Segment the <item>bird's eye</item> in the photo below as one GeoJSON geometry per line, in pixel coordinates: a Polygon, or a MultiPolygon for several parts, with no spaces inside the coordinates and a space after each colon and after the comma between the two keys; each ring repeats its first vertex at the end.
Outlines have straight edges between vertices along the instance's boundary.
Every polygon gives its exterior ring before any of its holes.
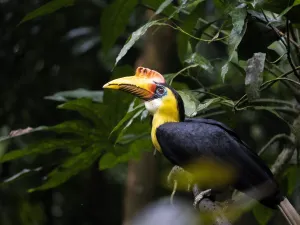
{"type": "Polygon", "coordinates": [[[157,87],[156,92],[157,94],[162,95],[165,93],[165,89],[162,87],[157,87]]]}

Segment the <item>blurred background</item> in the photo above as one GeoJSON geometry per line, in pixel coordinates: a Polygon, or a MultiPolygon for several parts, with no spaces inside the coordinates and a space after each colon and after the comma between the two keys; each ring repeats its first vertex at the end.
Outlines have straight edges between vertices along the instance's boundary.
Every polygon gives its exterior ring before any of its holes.
{"type": "MultiPolygon", "coordinates": [[[[58,225],[131,224],[130,220],[149,204],[159,200],[158,204],[164,204],[160,211],[169,210],[160,198],[169,196],[172,191],[162,184],[172,165],[159,154],[154,155],[149,136],[150,120],[144,110],[133,97],[123,93],[102,92],[102,86],[112,78],[133,74],[137,65],[157,70],[169,78],[174,78],[172,85],[182,91],[188,116],[212,118],[223,122],[234,129],[254,150],[259,151],[276,134],[291,135],[291,127],[299,114],[299,94],[296,87],[279,82],[260,96],[267,100],[258,104],[272,107],[265,110],[255,106],[241,110],[233,111],[232,106],[219,101],[201,105],[206,100],[216,96],[223,96],[236,103],[245,93],[245,75],[247,60],[257,52],[267,53],[266,61],[273,62],[280,58],[276,63],[265,64],[263,80],[269,80],[291,70],[284,46],[271,28],[266,25],[262,15],[248,14],[247,21],[248,25],[242,40],[235,39],[236,43],[241,42],[238,51],[239,61],[228,53],[227,39],[234,27],[228,13],[242,1],[176,1],[68,0],[30,0],[26,1],[12,0],[0,0],[0,134],[5,137],[13,130],[40,127],[40,131],[13,138],[4,138],[0,143],[0,157],[4,156],[0,165],[0,225],[58,225]],[[138,32],[139,39],[115,67],[116,58],[131,34],[152,19],[161,19],[176,12],[168,26],[151,26],[143,36],[138,32]],[[229,57],[233,58],[224,83],[221,76],[222,68],[229,57]],[[199,39],[197,39],[180,32],[177,25],[199,39]],[[119,128],[109,138],[109,134],[119,122],[119,128]],[[119,148],[113,144],[117,139],[120,144],[119,148]],[[185,73],[175,74],[183,68],[185,73]],[[270,99],[277,99],[275,106],[270,99]],[[41,11],[33,11],[44,6],[41,11]],[[154,14],[159,8],[161,13],[154,14]]],[[[299,211],[300,197],[299,172],[296,150],[277,176],[281,187],[299,211]]],[[[250,210],[237,219],[236,224],[281,224],[286,223],[280,214],[258,205],[255,211],[250,210]]],[[[168,216],[173,218],[181,212],[192,221],[194,214],[187,210],[192,204],[192,196],[186,193],[180,193],[186,211],[180,208],[172,214],[148,211],[159,218],[147,224],[161,223],[168,216]]],[[[271,166],[285,145],[284,141],[272,143],[262,157],[271,166]]],[[[291,7],[289,18],[294,23],[295,35],[291,37],[298,44],[291,47],[293,61],[296,67],[299,62],[298,21],[291,7]]],[[[277,6],[278,10],[272,4],[260,6],[278,15],[290,5],[277,6]]],[[[282,31],[286,31],[285,17],[275,20],[274,26],[282,31]]],[[[146,214],[141,221],[136,217],[136,224],[146,224],[148,220],[146,214]]],[[[176,219],[172,224],[194,224],[176,219]]],[[[260,9],[254,7],[253,12],[260,13],[260,9]]],[[[249,9],[254,1],[247,1],[249,9]]]]}

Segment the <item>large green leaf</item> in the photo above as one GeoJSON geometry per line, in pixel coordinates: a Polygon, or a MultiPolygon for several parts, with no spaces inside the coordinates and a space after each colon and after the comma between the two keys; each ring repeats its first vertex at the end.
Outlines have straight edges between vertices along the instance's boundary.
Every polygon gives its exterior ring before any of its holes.
{"type": "Polygon", "coordinates": [[[232,19],[232,23],[233,27],[230,34],[228,42],[228,53],[229,57],[227,62],[223,66],[221,70],[221,75],[223,82],[224,80],[229,68],[229,63],[232,59],[234,55],[234,53],[242,39],[246,31],[247,26],[246,19],[247,13],[246,8],[242,7],[244,8],[237,7],[229,13],[232,19]]]}
{"type": "Polygon", "coordinates": [[[246,92],[249,101],[255,100],[256,99],[260,97],[260,88],[263,81],[263,78],[262,73],[264,69],[264,66],[266,54],[264,53],[255,53],[254,56],[247,61],[246,76],[245,80],[246,92]]]}
{"type": "Polygon", "coordinates": [[[57,139],[53,140],[47,140],[39,142],[40,143],[31,144],[25,148],[24,149],[16,150],[11,151],[3,155],[0,159],[0,163],[17,159],[25,156],[39,154],[46,154],[52,151],[60,149],[69,149],[69,148],[81,146],[86,144],[85,140],[78,139],[74,140],[70,139],[71,140],[61,139],[57,139]]]}
{"type": "Polygon", "coordinates": [[[30,189],[29,192],[31,192],[39,190],[44,190],[56,187],[56,186],[60,185],[68,180],[73,176],[77,175],[80,172],[86,169],[92,165],[98,158],[102,152],[103,146],[102,146],[95,144],[89,147],[83,152],[74,156],[73,156],[68,159],[61,165],[52,171],[50,173],[47,177],[47,181],[42,185],[36,188],[30,189]]]}
{"type": "Polygon", "coordinates": [[[64,102],[71,100],[82,98],[89,98],[96,102],[102,102],[103,100],[103,91],[93,91],[80,88],[79,89],[67,91],[58,92],[51,96],[46,96],[45,99],[57,101],[64,102]]]}
{"type": "Polygon", "coordinates": [[[199,102],[195,97],[191,91],[178,91],[184,103],[185,112],[186,116],[191,117],[195,116],[197,113],[197,107],[199,103],[199,102]]]}
{"type": "Polygon", "coordinates": [[[99,127],[103,127],[104,125],[103,121],[102,120],[105,113],[105,106],[101,104],[93,102],[91,99],[85,98],[80,98],[82,99],[78,99],[71,101],[67,102],[58,106],[58,108],[62,109],[71,110],[79,112],[82,116],[93,121],[96,126],[99,127]]]}
{"type": "MultiPolygon", "coordinates": [[[[106,111],[103,115],[105,118],[104,122],[108,128],[108,131],[111,132],[119,121],[121,120],[128,111],[131,111],[130,106],[135,107],[138,101],[135,97],[134,102],[133,99],[133,95],[126,93],[118,91],[107,89],[106,88],[104,95],[104,99],[103,101],[106,107],[106,111]],[[129,105],[129,110],[128,108],[129,105]]],[[[112,76],[111,79],[115,79],[121,77],[127,76],[131,76],[134,74],[134,70],[129,66],[121,66],[115,68],[112,76]]]]}
{"type": "Polygon", "coordinates": [[[102,170],[111,168],[120,163],[124,163],[132,159],[138,159],[143,152],[150,151],[152,150],[152,144],[150,138],[144,139],[146,138],[141,138],[126,146],[128,146],[128,151],[123,154],[119,155],[116,155],[110,152],[106,153],[103,157],[102,156],[99,162],[99,169],[102,170]]]}
{"type": "Polygon", "coordinates": [[[193,53],[193,54],[188,57],[188,58],[184,61],[190,65],[194,65],[196,64],[202,69],[211,73],[212,73],[213,69],[213,67],[209,61],[198,53],[196,52],[193,53]]]}
{"type": "MultiPolygon", "coordinates": [[[[159,9],[161,7],[163,7],[163,10],[162,9],[161,13],[163,12],[163,14],[167,16],[171,16],[174,12],[174,10],[171,4],[168,4],[166,7],[161,5],[163,4],[162,0],[141,0],[141,4],[147,7],[147,8],[151,8],[155,11],[159,9]]],[[[173,16],[176,18],[177,18],[177,15],[173,16]]]]}
{"type": "Polygon", "coordinates": [[[101,34],[104,52],[108,52],[108,51],[113,45],[119,36],[124,33],[126,27],[128,23],[130,16],[138,2],[138,0],[115,0],[114,2],[104,9],[103,13],[101,17],[101,34]]]}
{"type": "Polygon", "coordinates": [[[186,58],[188,53],[188,49],[189,41],[190,37],[187,35],[185,33],[192,33],[193,30],[196,25],[197,21],[197,20],[199,17],[199,9],[198,7],[189,15],[188,15],[181,26],[181,29],[184,30],[184,34],[183,32],[179,32],[177,35],[177,47],[178,55],[182,63],[186,58]]]}
{"type": "Polygon", "coordinates": [[[115,132],[121,128],[124,124],[125,122],[129,121],[129,123],[127,123],[127,125],[122,129],[124,129],[131,124],[133,119],[140,115],[143,111],[144,110],[143,108],[143,104],[141,104],[132,109],[128,111],[124,117],[119,122],[114,128],[111,133],[115,132]]]}
{"type": "Polygon", "coordinates": [[[144,35],[149,28],[155,25],[161,25],[159,22],[159,20],[155,20],[147,23],[134,32],[132,34],[129,38],[127,42],[123,47],[119,53],[116,59],[115,65],[123,58],[131,47],[144,35]]]}
{"type": "Polygon", "coordinates": [[[53,13],[54,12],[64,7],[72,6],[74,4],[75,0],[52,0],[52,1],[29,13],[21,20],[20,24],[38,17],[53,13]]]}
{"type": "Polygon", "coordinates": [[[49,130],[55,131],[57,133],[68,133],[78,135],[86,139],[91,140],[106,140],[103,138],[107,138],[108,131],[104,130],[106,129],[101,129],[97,130],[91,127],[87,122],[79,120],[74,120],[72,121],[66,121],[60,124],[50,127],[49,126],[49,130]]]}
{"type": "Polygon", "coordinates": [[[257,204],[253,209],[253,211],[252,211],[255,217],[260,225],[264,225],[268,224],[268,222],[271,218],[273,216],[274,212],[273,210],[266,207],[261,204],[257,204]]]}

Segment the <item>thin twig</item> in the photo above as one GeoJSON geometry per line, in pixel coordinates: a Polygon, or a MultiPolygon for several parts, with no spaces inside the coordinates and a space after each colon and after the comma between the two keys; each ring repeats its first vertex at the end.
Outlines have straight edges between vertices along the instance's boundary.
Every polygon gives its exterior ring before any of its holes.
{"type": "Polygon", "coordinates": [[[282,37],[273,26],[269,21],[263,10],[261,10],[263,15],[264,16],[266,21],[268,22],[268,26],[275,32],[280,39],[281,43],[282,42],[286,49],[287,53],[287,58],[291,67],[293,70],[295,76],[300,80],[300,77],[296,69],[295,70],[295,65],[293,63],[290,52],[291,47],[290,46],[290,40],[289,21],[287,17],[286,22],[287,36],[286,40],[287,43],[284,42],[284,40],[282,40],[282,37]]]}
{"type": "Polygon", "coordinates": [[[288,164],[288,163],[292,157],[294,153],[295,149],[295,147],[285,147],[281,153],[279,155],[274,163],[271,168],[272,173],[276,176],[277,175],[281,172],[284,166],[288,164]]]}
{"type": "Polygon", "coordinates": [[[300,77],[296,69],[295,68],[295,64],[294,66],[291,56],[291,54],[290,49],[291,51],[290,42],[290,29],[289,31],[290,25],[289,20],[287,16],[286,22],[287,32],[286,31],[287,35],[287,58],[289,62],[289,63],[292,68],[294,72],[294,74],[298,79],[299,81],[300,79],[300,77]]]}
{"type": "Polygon", "coordinates": [[[267,144],[259,151],[258,155],[260,155],[264,153],[270,145],[274,143],[276,141],[280,141],[278,140],[283,139],[287,140],[292,143],[293,142],[291,138],[288,135],[284,134],[278,134],[274,136],[273,136],[267,144]]]}

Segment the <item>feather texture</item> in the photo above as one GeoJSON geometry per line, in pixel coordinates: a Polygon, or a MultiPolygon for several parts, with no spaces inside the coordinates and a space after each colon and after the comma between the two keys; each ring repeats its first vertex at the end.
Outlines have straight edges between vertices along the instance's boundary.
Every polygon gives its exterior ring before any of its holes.
{"type": "Polygon", "coordinates": [[[183,167],[190,162],[202,157],[209,158],[222,162],[227,163],[233,167],[237,173],[236,181],[232,186],[241,192],[253,189],[256,189],[261,185],[267,186],[269,195],[261,199],[257,199],[257,196],[250,196],[258,200],[267,207],[275,208],[283,200],[283,196],[281,195],[277,184],[273,177],[273,174],[259,156],[253,151],[238,137],[236,133],[221,123],[213,120],[205,119],[187,119],[183,122],[165,123],[156,129],[156,137],[159,144],[165,157],[169,159],[172,163],[183,167]]]}

